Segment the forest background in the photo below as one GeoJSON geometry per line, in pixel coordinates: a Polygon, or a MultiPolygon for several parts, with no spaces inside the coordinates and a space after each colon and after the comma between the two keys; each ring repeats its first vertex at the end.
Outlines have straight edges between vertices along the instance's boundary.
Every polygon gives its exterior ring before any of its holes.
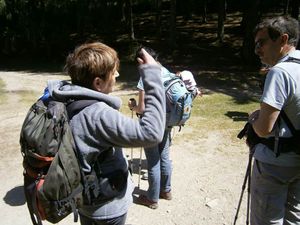
{"type": "Polygon", "coordinates": [[[222,59],[229,59],[213,53],[221,48],[223,53],[230,53],[230,60],[232,65],[241,62],[245,65],[257,65],[258,63],[253,51],[254,46],[252,32],[253,28],[262,17],[278,14],[289,14],[298,20],[300,0],[153,0],[22,0],[0,0],[0,52],[2,60],[21,59],[20,61],[27,59],[25,63],[42,61],[62,63],[67,53],[77,45],[86,42],[96,40],[109,44],[119,52],[122,60],[130,60],[137,47],[142,44],[152,47],[160,52],[167,63],[175,64],[182,63],[208,65],[209,63],[228,66],[228,64],[220,63],[222,59]],[[209,56],[204,59],[197,56],[204,53],[209,56]]]}

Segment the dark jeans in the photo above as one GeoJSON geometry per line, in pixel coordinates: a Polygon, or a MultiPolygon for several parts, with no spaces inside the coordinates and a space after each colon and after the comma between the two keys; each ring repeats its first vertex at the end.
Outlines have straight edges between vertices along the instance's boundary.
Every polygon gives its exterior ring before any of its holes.
{"type": "Polygon", "coordinates": [[[113,218],[112,219],[98,220],[92,219],[82,215],[80,215],[80,221],[81,225],[125,225],[126,217],[127,217],[127,213],[125,213],[125,214],[119,217],[113,218]]]}

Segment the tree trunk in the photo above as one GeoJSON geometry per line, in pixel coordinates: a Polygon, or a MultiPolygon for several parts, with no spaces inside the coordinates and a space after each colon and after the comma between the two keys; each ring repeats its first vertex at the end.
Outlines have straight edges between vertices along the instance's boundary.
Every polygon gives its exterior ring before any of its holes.
{"type": "Polygon", "coordinates": [[[289,6],[290,1],[288,0],[285,1],[284,11],[284,15],[287,15],[288,14],[289,6]]]}
{"type": "Polygon", "coordinates": [[[202,2],[203,6],[202,4],[202,11],[203,9],[202,14],[202,22],[205,23],[207,22],[207,0],[203,0],[202,2]]]}
{"type": "Polygon", "coordinates": [[[135,40],[134,28],[133,21],[132,3],[132,0],[126,0],[127,18],[128,23],[129,37],[131,40],[135,40]]]}
{"type": "Polygon", "coordinates": [[[121,4],[121,22],[125,24],[126,24],[127,20],[126,22],[126,4],[125,0],[122,0],[120,4],[121,4]]]}
{"type": "Polygon", "coordinates": [[[171,47],[175,47],[176,45],[176,0],[171,0],[170,17],[170,39],[169,39],[171,47]]]}
{"type": "Polygon", "coordinates": [[[221,42],[219,43],[223,43],[224,39],[224,21],[226,13],[226,0],[219,0],[218,15],[218,33],[217,31],[219,41],[221,42]]]}
{"type": "Polygon", "coordinates": [[[162,7],[162,0],[157,0],[155,1],[156,7],[155,5],[156,11],[156,15],[155,19],[157,36],[160,40],[161,34],[161,23],[162,7]]]}
{"type": "Polygon", "coordinates": [[[241,53],[243,58],[247,64],[253,64],[257,62],[257,58],[254,53],[254,43],[253,30],[259,21],[261,16],[259,9],[260,9],[260,5],[261,1],[259,0],[247,0],[244,11],[243,20],[242,19],[243,24],[244,36],[242,49],[241,53]]]}
{"type": "Polygon", "coordinates": [[[291,12],[291,16],[296,19],[298,20],[299,16],[299,4],[300,0],[292,0],[291,3],[291,10],[292,8],[291,12]]]}

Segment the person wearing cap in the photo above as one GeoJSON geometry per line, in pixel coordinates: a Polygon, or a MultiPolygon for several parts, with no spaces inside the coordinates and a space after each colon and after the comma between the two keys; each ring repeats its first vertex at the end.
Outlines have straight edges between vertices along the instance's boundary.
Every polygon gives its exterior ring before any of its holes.
{"type": "MultiPolygon", "coordinates": [[[[172,127],[165,127],[164,133],[162,141],[157,145],[147,148],[143,148],[147,159],[148,181],[149,186],[146,195],[141,194],[138,198],[138,203],[146,206],[152,209],[158,208],[158,203],[159,199],[172,200],[171,186],[171,182],[172,168],[171,161],[169,155],[169,148],[171,144],[171,131],[172,127]]],[[[135,99],[130,99],[128,103],[129,108],[133,111],[142,116],[145,110],[144,106],[144,99],[145,95],[143,82],[140,78],[137,87],[139,91],[138,99],[138,103],[137,105],[135,99]]],[[[191,89],[197,88],[197,94],[201,94],[197,87],[196,88],[196,83],[192,74],[190,71],[183,71],[176,74],[177,76],[181,76],[182,79],[186,85],[187,89],[193,90],[191,89]]],[[[170,79],[170,71],[163,66],[158,62],[158,56],[156,52],[151,48],[143,47],[160,65],[161,69],[161,76],[162,82],[170,79]]],[[[137,52],[137,57],[138,55],[139,49],[137,52]]]]}

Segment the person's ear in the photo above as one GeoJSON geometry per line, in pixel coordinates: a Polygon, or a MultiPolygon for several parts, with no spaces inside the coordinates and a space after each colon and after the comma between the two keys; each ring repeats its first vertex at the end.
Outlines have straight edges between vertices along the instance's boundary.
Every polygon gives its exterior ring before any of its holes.
{"type": "Polygon", "coordinates": [[[288,43],[289,35],[288,34],[284,34],[281,36],[281,41],[283,46],[284,45],[288,43]]]}
{"type": "Polygon", "coordinates": [[[104,81],[99,77],[95,77],[92,84],[92,88],[97,91],[100,92],[102,89],[104,81]]]}

